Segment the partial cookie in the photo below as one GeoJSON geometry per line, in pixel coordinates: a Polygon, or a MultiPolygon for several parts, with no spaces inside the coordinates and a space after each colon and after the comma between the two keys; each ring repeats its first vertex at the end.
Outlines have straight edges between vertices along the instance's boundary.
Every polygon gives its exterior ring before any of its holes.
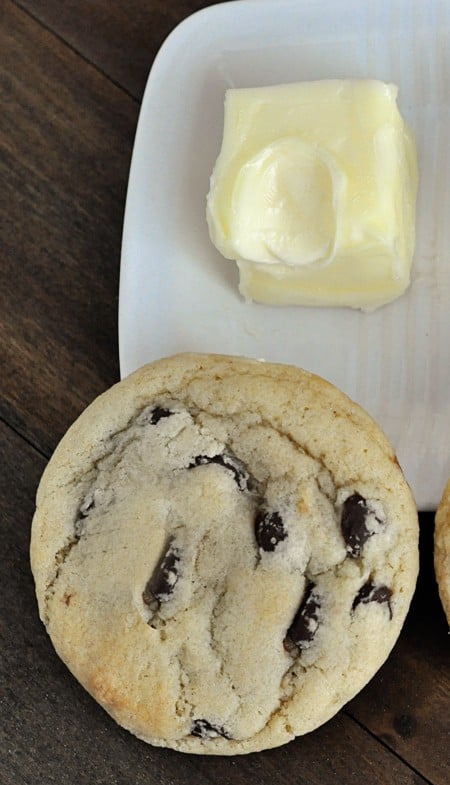
{"type": "Polygon", "coordinates": [[[39,488],[32,530],[31,556],[41,617],[61,658],[90,693],[122,725],[147,742],[192,753],[238,754],[281,745],[327,721],[366,684],[386,659],[399,634],[413,594],[418,570],[418,532],[416,506],[389,442],[365,412],[325,380],[293,367],[214,355],[180,355],[145,366],[95,400],[67,432],[46,469],[39,488]]]}
{"type": "Polygon", "coordinates": [[[446,614],[447,620],[450,627],[450,479],[444,490],[442,498],[435,517],[434,550],[434,559],[435,571],[439,589],[439,593],[444,610],[446,614]]]}

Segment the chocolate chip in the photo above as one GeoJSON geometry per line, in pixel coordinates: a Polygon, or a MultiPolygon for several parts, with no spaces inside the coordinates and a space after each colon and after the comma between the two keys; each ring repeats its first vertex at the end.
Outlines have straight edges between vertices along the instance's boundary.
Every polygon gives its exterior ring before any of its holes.
{"type": "Polygon", "coordinates": [[[75,521],[74,527],[74,531],[76,540],[79,540],[83,533],[85,526],[85,520],[89,515],[95,507],[95,501],[93,493],[89,493],[85,498],[79,508],[77,517],[75,521]]]}
{"type": "Polygon", "coordinates": [[[228,739],[231,738],[222,727],[218,727],[203,719],[195,719],[191,731],[191,735],[201,738],[206,739],[221,737],[228,739]]]}
{"type": "Polygon", "coordinates": [[[89,494],[84,500],[80,507],[78,516],[79,520],[87,518],[89,514],[95,507],[95,500],[93,495],[89,494]]]}
{"type": "Polygon", "coordinates": [[[393,617],[391,604],[392,590],[388,587],[384,585],[375,586],[369,579],[360,589],[353,602],[352,607],[352,612],[360,604],[366,604],[372,602],[376,602],[380,604],[387,603],[388,606],[390,619],[393,617]]]}
{"type": "Polygon", "coordinates": [[[284,527],[283,521],[280,514],[276,511],[268,511],[260,510],[256,513],[255,520],[255,536],[259,547],[265,551],[274,551],[278,543],[286,539],[288,535],[284,527]]]}
{"type": "Polygon", "coordinates": [[[253,491],[256,487],[256,482],[250,475],[241,461],[233,455],[229,453],[223,453],[212,456],[202,455],[196,456],[187,468],[189,469],[214,463],[224,468],[232,473],[237,486],[240,491],[253,491]]]}
{"type": "Polygon", "coordinates": [[[359,556],[365,543],[373,534],[367,527],[367,520],[368,516],[373,514],[366,500],[358,493],[354,493],[346,499],[342,507],[341,524],[341,530],[349,555],[355,558],[359,556]]]}
{"type": "Polygon", "coordinates": [[[157,406],[151,411],[150,419],[150,423],[154,425],[158,423],[161,419],[169,417],[173,414],[169,409],[157,406]]]}
{"type": "Polygon", "coordinates": [[[170,539],[165,549],[150,578],[145,587],[142,597],[145,604],[151,607],[168,601],[173,591],[178,579],[178,569],[180,558],[180,554],[178,549],[174,544],[173,539],[170,539]]]}
{"type": "Polygon", "coordinates": [[[319,617],[320,603],[319,596],[315,590],[315,586],[312,582],[308,586],[304,594],[302,602],[287,632],[284,642],[284,647],[288,652],[292,653],[296,650],[300,651],[309,647],[315,637],[319,624],[319,617]]]}

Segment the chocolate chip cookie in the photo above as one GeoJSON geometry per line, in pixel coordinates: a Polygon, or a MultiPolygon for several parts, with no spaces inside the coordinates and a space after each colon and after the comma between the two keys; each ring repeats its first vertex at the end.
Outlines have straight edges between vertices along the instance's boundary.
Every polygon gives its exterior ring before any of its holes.
{"type": "Polygon", "coordinates": [[[439,595],[450,627],[450,479],[444,490],[442,498],[435,517],[434,550],[434,559],[435,571],[439,589],[439,595]]]}
{"type": "Polygon", "coordinates": [[[368,682],[389,654],[399,634],[414,590],[418,567],[418,532],[416,506],[389,442],[368,415],[328,382],[297,368],[225,356],[185,354],[146,365],[95,400],[69,430],[55,452],[41,480],[32,530],[31,555],[41,617],[61,658],[93,697],[123,726],[147,742],[191,753],[239,754],[276,746],[310,731],[329,719],[368,682]]]}

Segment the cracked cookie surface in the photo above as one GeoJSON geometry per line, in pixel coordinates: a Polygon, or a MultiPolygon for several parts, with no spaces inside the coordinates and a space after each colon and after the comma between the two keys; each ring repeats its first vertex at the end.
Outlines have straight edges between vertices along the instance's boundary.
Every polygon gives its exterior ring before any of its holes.
{"type": "Polygon", "coordinates": [[[444,609],[449,627],[450,627],[450,479],[443,492],[442,498],[436,512],[435,520],[434,543],[434,558],[435,572],[438,585],[440,598],[444,609]]]}
{"type": "Polygon", "coordinates": [[[293,367],[215,355],[180,355],[147,365],[99,397],[74,424],[59,445],[41,480],[32,530],[31,555],[40,613],[58,653],[82,684],[120,724],[150,743],[193,753],[238,754],[280,745],[328,720],[366,684],[387,657],[400,632],[413,593],[417,574],[417,516],[413,499],[388,441],[366,413],[326,381],[293,367]]]}

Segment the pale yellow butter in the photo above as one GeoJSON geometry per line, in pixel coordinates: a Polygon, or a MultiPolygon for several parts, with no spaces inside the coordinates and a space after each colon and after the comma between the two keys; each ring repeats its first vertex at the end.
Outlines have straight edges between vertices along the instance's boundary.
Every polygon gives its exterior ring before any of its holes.
{"type": "Polygon", "coordinates": [[[372,310],[400,296],[409,284],[415,237],[415,207],[418,175],[414,140],[397,107],[397,86],[374,80],[328,80],[259,88],[231,89],[226,92],[222,148],[213,171],[207,202],[207,218],[212,242],[225,257],[237,261],[240,277],[239,289],[246,299],[274,305],[296,305],[347,306],[372,310]]]}

